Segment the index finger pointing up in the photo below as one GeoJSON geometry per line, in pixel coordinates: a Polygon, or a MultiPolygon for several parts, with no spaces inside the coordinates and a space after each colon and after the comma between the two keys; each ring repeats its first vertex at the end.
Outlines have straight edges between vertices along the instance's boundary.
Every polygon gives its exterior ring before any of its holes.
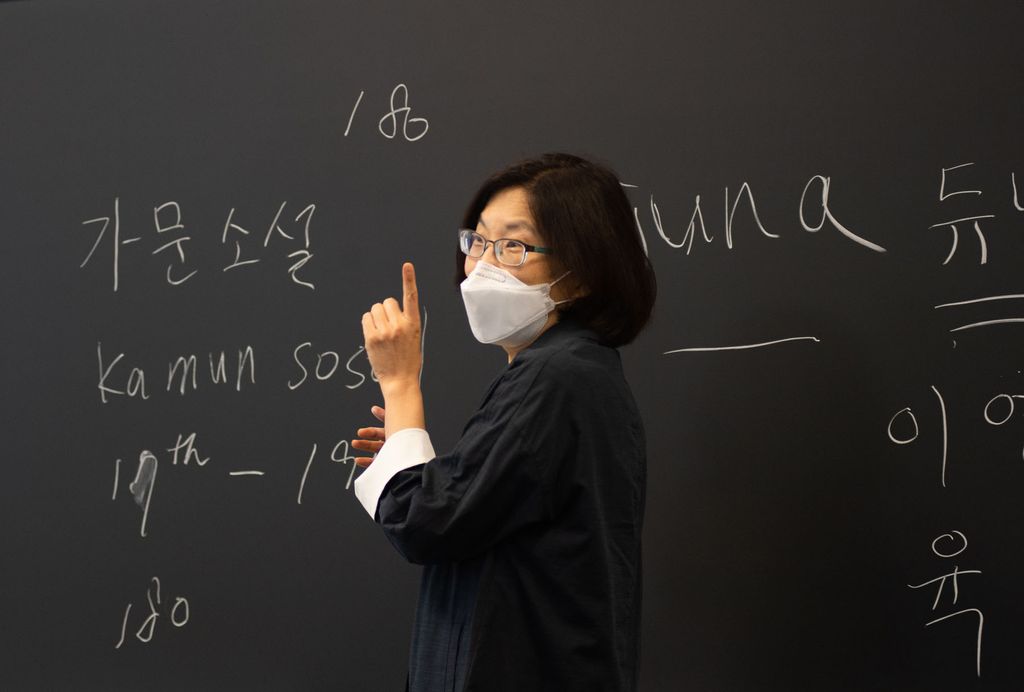
{"type": "Polygon", "coordinates": [[[417,287],[415,277],[415,271],[412,263],[408,262],[403,264],[403,311],[407,318],[414,320],[418,323],[420,318],[417,287]]]}

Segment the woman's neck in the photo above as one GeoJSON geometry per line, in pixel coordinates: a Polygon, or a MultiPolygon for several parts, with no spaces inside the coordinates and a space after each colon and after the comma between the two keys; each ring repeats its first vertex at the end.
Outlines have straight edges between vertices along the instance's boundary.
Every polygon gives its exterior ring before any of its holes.
{"type": "Polygon", "coordinates": [[[508,363],[511,364],[516,355],[527,348],[538,339],[541,335],[558,322],[558,311],[551,311],[545,324],[538,334],[530,342],[514,347],[516,348],[503,347],[508,355],[508,363]]]}

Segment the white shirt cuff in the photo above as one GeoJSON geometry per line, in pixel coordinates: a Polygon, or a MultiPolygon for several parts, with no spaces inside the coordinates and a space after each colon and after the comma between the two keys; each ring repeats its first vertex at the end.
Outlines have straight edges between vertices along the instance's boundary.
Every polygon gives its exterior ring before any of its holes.
{"type": "Polygon", "coordinates": [[[399,472],[407,468],[427,462],[436,456],[427,432],[420,428],[405,428],[389,437],[368,468],[354,481],[354,491],[357,498],[372,519],[374,520],[379,499],[390,479],[399,472]]]}

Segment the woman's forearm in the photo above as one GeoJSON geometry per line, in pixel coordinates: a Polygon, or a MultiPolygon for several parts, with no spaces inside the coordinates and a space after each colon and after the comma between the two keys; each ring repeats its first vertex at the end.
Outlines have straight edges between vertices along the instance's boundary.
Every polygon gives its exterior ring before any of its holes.
{"type": "Polygon", "coordinates": [[[425,429],[425,420],[423,398],[418,379],[414,380],[381,383],[381,390],[384,398],[386,414],[385,419],[385,438],[389,437],[400,430],[408,428],[418,428],[425,429]]]}

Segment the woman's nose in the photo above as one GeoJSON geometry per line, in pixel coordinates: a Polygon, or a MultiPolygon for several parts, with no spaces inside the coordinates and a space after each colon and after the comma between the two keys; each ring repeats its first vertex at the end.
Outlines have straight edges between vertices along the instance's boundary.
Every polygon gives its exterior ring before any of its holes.
{"type": "Polygon", "coordinates": [[[493,243],[489,243],[485,249],[484,253],[478,259],[493,265],[494,266],[500,266],[500,263],[497,259],[495,251],[495,246],[493,243]]]}
{"type": "Polygon", "coordinates": [[[466,257],[465,273],[468,275],[474,269],[478,262],[482,261],[496,267],[500,267],[501,266],[494,254],[492,247],[488,247],[481,257],[466,257]]]}

